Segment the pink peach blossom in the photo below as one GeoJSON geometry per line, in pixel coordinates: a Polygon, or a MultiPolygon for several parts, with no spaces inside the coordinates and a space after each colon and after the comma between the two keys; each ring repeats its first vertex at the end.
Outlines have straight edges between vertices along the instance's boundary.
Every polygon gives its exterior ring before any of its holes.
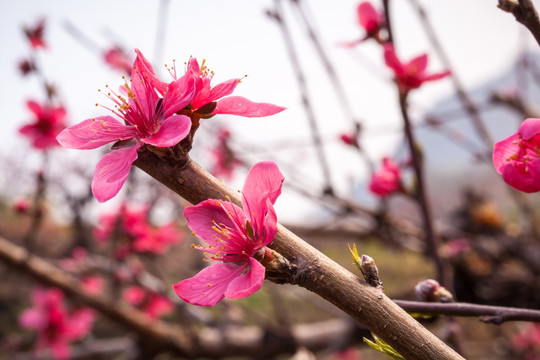
{"type": "Polygon", "coordinates": [[[129,206],[123,203],[119,211],[112,213],[102,214],[98,225],[94,230],[94,235],[98,241],[102,243],[106,242],[113,233],[120,235],[117,241],[116,258],[123,259],[132,252],[150,252],[160,254],[164,253],[170,246],[182,241],[182,235],[178,230],[175,224],[171,223],[156,227],[152,226],[148,221],[147,216],[150,207],[144,205],[137,207],[129,206]]]}
{"type": "Polygon", "coordinates": [[[190,117],[174,114],[189,104],[195,93],[194,78],[187,76],[173,81],[166,85],[161,84],[159,90],[152,79],[156,78],[152,68],[145,66],[148,62],[137,49],[137,57],[132,70],[131,86],[126,82],[121,89],[126,93],[127,98],[111,91],[108,95],[115,104],[115,108],[112,112],[124,122],[120,122],[112,116],[102,116],[86,120],[65,130],[58,135],[57,139],[63,147],[77,149],[93,149],[104,145],[113,142],[113,151],[105,155],[97,165],[92,184],[92,191],[98,201],[104,202],[115,196],[120,190],[127,178],[132,164],[138,157],[137,152],[142,146],[169,147],[174,146],[189,134],[191,123],[190,117]],[[163,93],[163,97],[159,96],[156,90],[163,93]]]}
{"type": "Polygon", "coordinates": [[[19,133],[29,138],[34,148],[44,150],[60,145],[56,139],[57,135],[66,127],[65,123],[66,111],[61,105],[56,107],[48,104],[41,105],[37,102],[30,99],[27,103],[28,109],[33,113],[34,119],[32,123],[24,125],[19,129],[19,133]]]}
{"type": "Polygon", "coordinates": [[[174,306],[170,299],[137,286],[129,286],[123,293],[123,299],[128,303],[141,309],[151,319],[155,319],[168,314],[173,310],[174,306]]]}
{"type": "Polygon", "coordinates": [[[223,127],[218,130],[217,137],[217,145],[210,151],[214,159],[214,164],[212,170],[212,174],[217,177],[222,177],[226,179],[231,179],[234,171],[238,166],[242,164],[241,160],[237,158],[234,152],[229,145],[231,136],[230,131],[224,127],[223,127]]]}
{"type": "Polygon", "coordinates": [[[121,48],[117,46],[113,46],[115,47],[110,48],[104,52],[103,57],[104,61],[113,69],[118,70],[127,74],[130,74],[132,70],[132,66],[133,62],[132,58],[121,48]]]}
{"type": "Polygon", "coordinates": [[[204,201],[197,205],[184,209],[184,215],[188,220],[188,225],[208,246],[192,246],[204,252],[211,261],[220,261],[204,269],[192,278],[181,281],[174,286],[175,293],[188,303],[203,306],[213,306],[225,297],[232,299],[248,297],[261,287],[265,277],[265,267],[253,257],[273,240],[277,232],[277,218],[273,205],[280,194],[284,179],[276,164],[272,162],[260,162],[253,166],[248,173],[242,192],[242,203],[243,209],[232,203],[213,199],[204,201]]]}
{"type": "Polygon", "coordinates": [[[371,178],[369,186],[370,191],[376,195],[381,197],[385,197],[394,192],[398,191],[401,187],[400,176],[401,171],[398,165],[394,161],[386,157],[382,159],[382,168],[374,172],[371,178]]]}
{"type": "Polygon", "coordinates": [[[53,288],[49,290],[35,289],[32,294],[33,307],[24,311],[19,318],[19,322],[21,327],[36,331],[38,336],[36,346],[37,351],[49,348],[54,358],[61,360],[70,358],[70,348],[69,344],[80,339],[90,332],[95,316],[94,311],[89,308],[83,308],[69,312],[65,309],[63,293],[58,288],[53,288]]]}
{"type": "Polygon", "coordinates": [[[384,45],[384,58],[387,66],[393,70],[395,76],[395,80],[403,93],[404,92],[420,87],[424,82],[437,80],[445,77],[451,74],[450,70],[439,73],[431,74],[426,74],[426,70],[428,62],[428,55],[424,54],[420,55],[405,63],[401,62],[397,56],[393,45],[388,43],[384,45]]]}
{"type": "Polygon", "coordinates": [[[501,174],[505,182],[518,190],[529,193],[540,191],[540,157],[539,153],[540,141],[540,119],[527,118],[520,126],[517,132],[506,138],[496,143],[492,155],[492,160],[496,171],[501,174]]]}

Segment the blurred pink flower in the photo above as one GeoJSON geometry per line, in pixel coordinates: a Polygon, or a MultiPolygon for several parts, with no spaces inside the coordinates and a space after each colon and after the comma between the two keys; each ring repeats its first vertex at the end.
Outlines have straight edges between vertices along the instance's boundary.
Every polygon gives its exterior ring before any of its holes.
{"type": "Polygon", "coordinates": [[[371,179],[369,186],[369,190],[373,193],[381,197],[385,197],[390,194],[397,191],[401,189],[401,182],[400,175],[401,171],[398,165],[394,161],[386,157],[382,159],[382,168],[381,168],[373,173],[371,179]]]}
{"type": "Polygon", "coordinates": [[[200,68],[197,59],[192,57],[188,63],[187,72],[191,72],[197,77],[197,92],[191,103],[192,109],[197,111],[205,117],[210,117],[217,114],[229,114],[248,117],[260,117],[273,115],[284,110],[286,108],[267,103],[257,103],[240,96],[226,96],[232,94],[237,85],[242,79],[230,79],[212,87],[211,83],[214,73],[209,70],[205,65],[205,60],[200,68]]]}
{"type": "Polygon", "coordinates": [[[23,26],[23,30],[32,47],[32,48],[36,49],[41,48],[45,48],[47,47],[45,43],[43,38],[45,26],[45,19],[43,18],[36,22],[36,23],[33,27],[29,26],[23,26]]]}
{"type": "Polygon", "coordinates": [[[428,54],[423,54],[414,58],[408,62],[402,63],[397,56],[393,45],[388,43],[383,45],[384,47],[384,58],[387,66],[393,70],[397,84],[402,92],[407,92],[410,90],[420,87],[424,82],[437,80],[445,77],[451,74],[450,70],[439,73],[431,74],[426,74],[426,70],[428,61],[428,54]]]}
{"type": "Polygon", "coordinates": [[[117,241],[116,258],[123,259],[132,252],[150,252],[158,254],[163,254],[170,246],[179,242],[182,240],[182,234],[173,222],[159,227],[154,227],[147,221],[147,216],[149,209],[146,205],[135,208],[123,204],[118,212],[103,214],[100,217],[99,225],[94,229],[94,235],[99,242],[106,242],[111,235],[117,234],[121,237],[117,241]]]}
{"type": "Polygon", "coordinates": [[[356,134],[353,132],[349,132],[351,133],[344,133],[340,134],[340,139],[344,144],[355,147],[359,147],[356,134]]]}
{"type": "Polygon", "coordinates": [[[43,150],[60,145],[56,139],[57,135],[65,128],[65,121],[66,113],[65,109],[61,106],[56,107],[45,104],[41,105],[35,101],[29,100],[27,104],[28,109],[34,114],[34,121],[31,123],[23,126],[18,130],[21,134],[29,138],[34,148],[43,150]]]}
{"type": "Polygon", "coordinates": [[[67,148],[80,149],[93,149],[114,142],[113,151],[105,155],[97,165],[92,184],[92,190],[94,195],[99,202],[104,202],[115,196],[120,190],[127,178],[132,164],[138,157],[137,152],[142,146],[149,145],[159,147],[172,147],[185,138],[189,133],[192,121],[187,116],[174,114],[189,104],[194,95],[195,90],[193,77],[186,76],[167,84],[163,97],[158,96],[157,90],[151,79],[156,78],[152,68],[148,66],[148,62],[137,49],[137,57],[132,70],[131,86],[126,81],[121,90],[127,97],[122,96],[110,91],[107,95],[115,104],[114,110],[110,110],[121,119],[123,123],[110,116],[102,116],[86,120],[76,125],[69,127],[59,134],[57,138],[61,145],[67,148]]]}
{"type": "Polygon", "coordinates": [[[365,30],[365,35],[361,38],[357,40],[349,42],[342,43],[338,44],[345,47],[352,47],[357,45],[367,40],[368,39],[372,38],[379,42],[383,42],[382,41],[379,34],[380,30],[385,27],[385,17],[383,12],[377,11],[369,1],[364,1],[359,4],[357,8],[357,18],[359,25],[365,30]]]}
{"type": "Polygon", "coordinates": [[[529,193],[540,191],[540,157],[539,153],[540,141],[540,119],[527,118],[520,126],[517,132],[506,138],[496,143],[492,155],[492,161],[497,172],[502,175],[505,182],[518,190],[529,193]]]}
{"type": "Polygon", "coordinates": [[[13,204],[13,208],[16,212],[20,214],[24,214],[28,213],[32,205],[29,199],[27,198],[23,198],[16,200],[13,204]]]}
{"type": "Polygon", "coordinates": [[[111,66],[112,69],[118,70],[124,73],[129,75],[131,73],[133,61],[131,57],[119,47],[115,46],[104,52],[103,57],[106,63],[111,66]]]}
{"type": "Polygon", "coordinates": [[[19,318],[20,326],[27,329],[35,330],[37,333],[36,351],[46,349],[50,350],[54,358],[62,360],[70,358],[70,343],[80,339],[90,332],[94,321],[95,316],[94,311],[88,308],[83,308],[69,312],[65,309],[63,293],[58,288],[53,288],[48,290],[40,289],[35,289],[32,294],[33,307],[24,311],[19,318]]]}
{"type": "Polygon", "coordinates": [[[188,303],[204,306],[213,306],[225,297],[232,299],[248,297],[261,287],[265,277],[265,267],[254,258],[264,254],[265,246],[273,240],[277,232],[277,219],[273,205],[280,194],[284,179],[276,164],[272,162],[259,162],[249,170],[242,192],[242,203],[243,209],[232,203],[211,199],[185,209],[184,214],[190,227],[196,235],[206,242],[208,246],[192,246],[208,256],[209,260],[220,261],[204,269],[192,278],[181,281],[174,286],[175,293],[188,303]]]}
{"type": "Polygon", "coordinates": [[[529,323],[525,329],[512,337],[511,342],[514,349],[519,351],[520,355],[521,355],[520,359],[529,360],[540,360],[540,324],[534,323],[529,323]]]}
{"type": "Polygon", "coordinates": [[[129,286],[123,293],[123,299],[128,303],[139,308],[148,315],[149,319],[155,319],[168,314],[173,310],[174,306],[171,300],[165,297],[155,293],[153,293],[137,286],[129,286]]]}
{"type": "Polygon", "coordinates": [[[226,179],[231,179],[234,171],[238,166],[242,164],[241,160],[237,158],[235,154],[229,145],[231,134],[229,130],[222,126],[218,131],[217,136],[217,145],[211,150],[214,160],[214,165],[211,173],[216,177],[222,177],[226,179]]]}

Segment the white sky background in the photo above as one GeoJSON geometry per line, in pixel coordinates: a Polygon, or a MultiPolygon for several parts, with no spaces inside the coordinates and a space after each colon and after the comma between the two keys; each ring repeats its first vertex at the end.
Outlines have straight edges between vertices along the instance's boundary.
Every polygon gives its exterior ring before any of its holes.
{"type": "MultiPolygon", "coordinates": [[[[154,0],[98,0],[88,1],[66,0],[3,0],[0,10],[0,83],[0,107],[3,111],[0,152],[15,159],[28,149],[27,141],[18,135],[17,129],[31,118],[24,103],[28,99],[44,100],[44,95],[35,77],[21,78],[16,66],[30,51],[21,29],[23,24],[33,25],[41,15],[47,18],[46,39],[49,49],[40,53],[41,65],[48,79],[57,84],[68,111],[70,125],[107,112],[95,107],[95,103],[110,104],[97,90],[107,84],[114,88],[121,83],[121,75],[107,68],[98,54],[94,54],[69,34],[62,25],[68,19],[103,49],[118,41],[128,49],[137,47],[152,61],[159,55],[160,63],[170,63],[174,58],[183,72],[183,62],[191,56],[207,60],[207,64],[215,73],[214,84],[248,74],[234,93],[256,101],[270,102],[288,107],[287,111],[269,118],[251,119],[232,117],[212,118],[201,126],[226,123],[239,132],[244,140],[267,147],[277,144],[309,141],[307,122],[301,103],[298,88],[278,26],[264,14],[264,9],[273,7],[274,1],[232,0],[169,0],[164,53],[156,54],[155,42],[160,1],[154,0]]],[[[356,22],[356,0],[325,1],[306,1],[318,26],[317,30],[348,94],[355,116],[365,121],[365,146],[373,157],[390,155],[399,137],[393,132],[385,136],[380,130],[384,126],[396,127],[401,123],[395,90],[389,81],[381,81],[381,77],[389,79],[391,75],[384,65],[381,48],[372,43],[366,43],[354,49],[343,49],[334,45],[339,42],[355,40],[364,34],[356,22]],[[375,68],[365,68],[358,58],[367,59],[375,68]]],[[[508,70],[518,54],[523,30],[513,17],[497,8],[497,0],[432,0],[422,2],[458,74],[468,89],[508,70]]],[[[351,179],[358,178],[364,173],[358,155],[339,144],[338,134],[349,129],[350,121],[345,118],[324,70],[299,21],[288,2],[283,1],[289,25],[293,32],[314,105],[332,165],[333,177],[342,195],[346,195],[351,179]]],[[[396,45],[400,57],[405,60],[426,51],[430,54],[429,71],[443,70],[433,53],[416,15],[408,1],[395,0],[391,2],[396,45]]],[[[286,176],[291,163],[307,175],[306,182],[320,180],[320,172],[313,158],[276,150],[275,155],[286,176]]],[[[453,92],[449,79],[427,84],[413,95],[412,101],[426,107],[453,92]]],[[[76,157],[94,168],[96,160],[80,151],[71,150],[76,157]]],[[[302,212],[288,205],[280,210],[278,201],[278,215],[282,210],[289,217],[302,212]]],[[[240,187],[244,179],[239,177],[233,186],[240,187]]],[[[253,156],[253,161],[266,159],[260,154],[253,156]]],[[[531,36],[529,48],[537,49],[531,36]]],[[[166,76],[162,65],[153,64],[166,76]]],[[[376,7],[383,7],[378,1],[372,1],[376,7]]]]}

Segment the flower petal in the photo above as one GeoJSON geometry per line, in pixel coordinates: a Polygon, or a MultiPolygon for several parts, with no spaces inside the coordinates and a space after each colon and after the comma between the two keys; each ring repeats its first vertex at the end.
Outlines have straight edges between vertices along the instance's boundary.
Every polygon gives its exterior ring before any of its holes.
{"type": "Polygon", "coordinates": [[[419,76],[419,75],[424,73],[427,67],[428,61],[428,55],[426,54],[422,54],[418,56],[409,61],[405,66],[407,73],[412,76],[419,76]]]}
{"type": "Polygon", "coordinates": [[[150,82],[150,84],[162,94],[164,93],[168,84],[160,80],[155,73],[151,64],[144,56],[139,49],[135,49],[137,56],[133,66],[132,76],[134,72],[138,72],[145,78],[150,82]]]}
{"type": "Polygon", "coordinates": [[[273,115],[286,109],[287,108],[267,103],[259,103],[253,102],[245,98],[238,96],[232,96],[219,100],[213,114],[228,114],[249,117],[260,117],[273,115]]]}
{"type": "Polygon", "coordinates": [[[194,71],[189,71],[180,78],[170,83],[165,91],[163,100],[164,114],[164,118],[166,118],[181,110],[189,104],[197,93],[196,81],[197,79],[193,72],[194,71]]]}
{"type": "Polygon", "coordinates": [[[181,281],[173,286],[174,290],[178,296],[188,303],[201,306],[213,306],[223,299],[229,285],[234,279],[242,274],[249,264],[245,263],[242,267],[232,263],[216,263],[199,272],[198,274],[191,278],[181,281]]]}
{"type": "Polygon", "coordinates": [[[44,111],[41,105],[35,101],[31,100],[28,100],[27,102],[27,106],[30,111],[38,118],[41,116],[44,111]]]}
{"type": "Polygon", "coordinates": [[[71,340],[77,340],[83,337],[88,333],[89,333],[93,325],[95,318],[95,312],[91,308],[85,307],[75,311],[71,313],[68,319],[69,323],[68,325],[69,331],[68,335],[71,340]]]}
{"type": "Polygon", "coordinates": [[[361,26],[369,33],[374,31],[377,29],[378,25],[379,16],[377,12],[373,6],[369,1],[365,1],[358,5],[357,10],[358,21],[361,26]]]}
{"type": "Polygon", "coordinates": [[[221,238],[221,234],[212,229],[217,224],[222,224],[230,228],[234,229],[240,224],[245,224],[245,219],[243,211],[237,206],[229,202],[224,202],[212,199],[201,202],[197,205],[185,208],[183,213],[187,220],[189,228],[199,237],[212,246],[222,246],[222,243],[215,238],[217,237],[221,238]]]}
{"type": "Polygon", "coordinates": [[[159,147],[170,147],[175,145],[186,137],[189,133],[191,126],[191,122],[190,118],[184,115],[175,115],[167,118],[162,121],[159,131],[150,137],[148,138],[141,138],[142,142],[159,147]]]}
{"type": "Polygon", "coordinates": [[[114,150],[104,156],[97,165],[95,173],[92,182],[92,191],[94,195],[99,202],[104,202],[115,196],[120,190],[128,176],[132,163],[138,158],[137,151],[141,146],[138,142],[137,145],[116,150],[114,150]]]}
{"type": "Polygon", "coordinates": [[[502,174],[504,165],[508,164],[508,160],[513,155],[519,151],[519,146],[514,142],[519,139],[519,135],[516,133],[508,137],[496,143],[495,143],[492,155],[492,161],[494,165],[496,171],[500,174],[502,174]]]}
{"type": "Polygon", "coordinates": [[[384,57],[386,65],[392,69],[396,74],[400,74],[404,72],[404,67],[403,65],[398,58],[396,54],[394,46],[391,44],[386,43],[383,47],[384,47],[384,57]]]}
{"type": "Polygon", "coordinates": [[[236,86],[239,84],[240,80],[238,79],[230,79],[219,84],[212,88],[209,95],[208,102],[211,102],[220,99],[225,96],[232,94],[236,86]]]}
{"type": "Polygon", "coordinates": [[[20,326],[28,329],[37,330],[44,329],[47,325],[47,321],[48,321],[46,312],[38,308],[31,308],[22,312],[22,313],[19,317],[18,321],[20,326]]]}
{"type": "Polygon", "coordinates": [[[531,138],[540,133],[540,119],[534,118],[528,118],[520,125],[518,133],[526,140],[530,139],[531,138]]]}
{"type": "Polygon", "coordinates": [[[540,191],[540,181],[536,180],[531,176],[527,176],[520,173],[511,163],[507,163],[507,164],[503,166],[501,170],[501,174],[505,182],[516,189],[527,193],[531,193],[540,191]]]}
{"type": "Polygon", "coordinates": [[[65,148],[78,149],[93,149],[112,142],[129,139],[137,136],[137,131],[135,127],[131,126],[127,126],[122,124],[111,116],[102,116],[93,119],[89,119],[65,129],[56,137],[57,141],[65,148]]]}
{"type": "Polygon", "coordinates": [[[451,75],[451,71],[446,71],[438,73],[428,75],[421,78],[421,81],[424,82],[429,81],[433,81],[441,79],[450,75],[451,75]]]}
{"type": "Polygon", "coordinates": [[[225,297],[232,299],[244,298],[252,294],[261,288],[265,278],[265,267],[251,256],[249,259],[250,268],[245,272],[233,279],[225,292],[225,297]]]}
{"type": "Polygon", "coordinates": [[[284,178],[276,164],[270,161],[256,163],[250,170],[247,176],[242,192],[242,203],[244,212],[254,231],[259,237],[260,243],[268,243],[272,241],[277,231],[274,227],[277,226],[277,221],[273,206],[277,198],[281,193],[281,189],[284,178]]]}

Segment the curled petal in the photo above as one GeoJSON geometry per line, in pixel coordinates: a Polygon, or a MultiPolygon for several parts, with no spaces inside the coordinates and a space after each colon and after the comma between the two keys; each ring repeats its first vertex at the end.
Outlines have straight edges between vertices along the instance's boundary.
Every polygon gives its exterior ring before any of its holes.
{"type": "Polygon", "coordinates": [[[261,288],[265,278],[265,267],[251,256],[249,259],[250,268],[245,272],[233,279],[230,283],[224,295],[228,298],[233,299],[244,298],[252,294],[261,288]]]}
{"type": "Polygon", "coordinates": [[[98,163],[92,182],[92,190],[94,195],[99,202],[104,202],[115,196],[120,190],[128,176],[132,163],[138,158],[137,151],[141,145],[137,143],[137,145],[114,150],[104,156],[98,163]]]}
{"type": "Polygon", "coordinates": [[[202,306],[213,306],[224,298],[230,283],[244,272],[248,266],[247,263],[240,266],[232,263],[216,263],[204,269],[193,277],[182,281],[173,286],[174,290],[179,297],[190,304],[202,306]]]}
{"type": "Polygon", "coordinates": [[[540,119],[534,118],[528,118],[520,125],[518,133],[525,139],[527,140],[531,138],[540,133],[540,119]]]}
{"type": "Polygon", "coordinates": [[[168,84],[159,80],[155,73],[151,64],[138,49],[135,49],[137,56],[133,66],[132,77],[134,73],[139,73],[156,89],[162,94],[165,92],[167,85],[168,84]]]}
{"type": "Polygon", "coordinates": [[[130,139],[138,135],[135,127],[131,126],[127,126],[122,124],[111,116],[103,116],[93,119],[89,119],[65,129],[56,137],[57,141],[65,148],[78,149],[93,149],[114,141],[130,139]]]}
{"type": "Polygon", "coordinates": [[[159,147],[170,147],[175,145],[186,137],[189,133],[191,126],[191,122],[190,118],[184,115],[175,115],[167,118],[162,121],[159,131],[150,137],[141,139],[142,142],[159,147]]]}
{"type": "Polygon", "coordinates": [[[213,114],[228,114],[249,117],[260,117],[273,115],[286,109],[287,108],[267,103],[259,103],[253,102],[245,98],[238,96],[232,96],[219,100],[213,114]]]}
{"type": "Polygon", "coordinates": [[[191,70],[177,80],[174,81],[169,84],[165,92],[163,100],[164,114],[164,118],[166,118],[181,110],[189,104],[197,93],[196,78],[191,70]]]}

